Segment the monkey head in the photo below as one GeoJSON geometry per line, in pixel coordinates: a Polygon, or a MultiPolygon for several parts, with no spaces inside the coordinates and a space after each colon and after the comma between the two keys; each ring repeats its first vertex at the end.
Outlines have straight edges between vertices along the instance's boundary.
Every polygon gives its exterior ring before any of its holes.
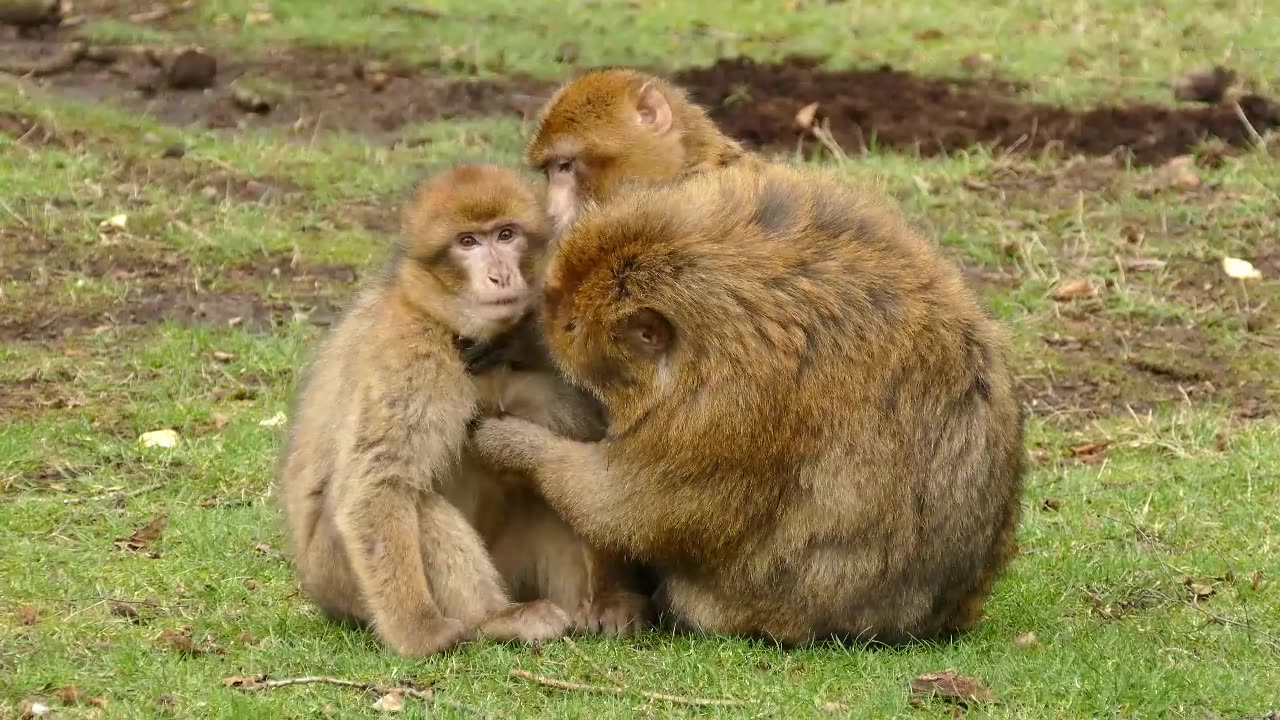
{"type": "Polygon", "coordinates": [[[545,217],[534,189],[514,171],[497,165],[462,165],[430,178],[419,187],[415,198],[404,214],[404,229],[395,279],[410,298],[429,312],[449,322],[458,335],[478,339],[490,338],[514,324],[528,309],[533,299],[532,280],[538,275],[548,236],[545,217]]]}
{"type": "Polygon", "coordinates": [[[535,132],[525,150],[526,163],[546,174],[548,209],[558,235],[569,228],[584,200],[602,201],[614,195],[626,182],[665,179],[678,176],[686,160],[684,141],[689,126],[710,125],[705,113],[688,100],[684,91],[657,78],[633,70],[611,69],[587,73],[559,89],[542,109],[535,132]]]}

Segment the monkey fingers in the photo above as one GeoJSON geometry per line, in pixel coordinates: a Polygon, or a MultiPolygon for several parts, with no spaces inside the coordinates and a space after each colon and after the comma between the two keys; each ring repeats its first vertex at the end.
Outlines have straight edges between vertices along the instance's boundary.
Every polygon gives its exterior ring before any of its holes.
{"type": "Polygon", "coordinates": [[[471,447],[482,459],[497,467],[526,472],[534,471],[549,440],[557,437],[548,430],[535,424],[512,417],[500,419],[483,419],[471,434],[471,447]]]}
{"type": "Polygon", "coordinates": [[[497,641],[510,641],[519,640],[529,643],[542,643],[566,634],[572,625],[571,617],[561,608],[547,600],[539,600],[530,602],[514,604],[495,613],[481,623],[478,632],[497,641]]]}
{"type": "Polygon", "coordinates": [[[574,619],[575,628],[585,633],[624,636],[634,634],[652,625],[651,604],[649,598],[639,593],[626,590],[614,590],[600,593],[596,597],[586,601],[578,609],[574,619]]]}

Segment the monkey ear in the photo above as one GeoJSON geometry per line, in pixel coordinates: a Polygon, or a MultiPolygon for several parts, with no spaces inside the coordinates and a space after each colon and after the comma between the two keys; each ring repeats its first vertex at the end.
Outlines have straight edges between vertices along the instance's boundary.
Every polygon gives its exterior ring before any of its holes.
{"type": "Polygon", "coordinates": [[[670,348],[674,340],[675,332],[669,321],[655,310],[644,308],[633,313],[623,321],[621,334],[623,342],[634,351],[646,357],[654,358],[663,354],[670,348]]]}
{"type": "Polygon", "coordinates": [[[671,106],[664,94],[652,81],[646,81],[640,88],[636,104],[636,111],[639,123],[659,136],[667,134],[673,128],[673,118],[671,106]]]}

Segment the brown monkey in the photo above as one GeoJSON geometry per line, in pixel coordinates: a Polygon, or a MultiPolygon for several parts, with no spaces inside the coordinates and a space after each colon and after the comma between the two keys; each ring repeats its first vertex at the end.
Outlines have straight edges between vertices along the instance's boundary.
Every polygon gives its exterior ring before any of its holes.
{"type": "Polygon", "coordinates": [[[584,213],[550,262],[543,301],[543,320],[553,356],[567,375],[602,399],[610,423],[605,440],[588,445],[517,419],[485,419],[473,435],[474,448],[494,462],[527,471],[548,500],[588,541],[654,563],[665,577],[662,594],[677,620],[701,631],[765,636],[789,644],[832,635],[895,642],[969,628],[1014,551],[1024,464],[1021,412],[1013,394],[1003,331],[965,286],[959,273],[886,202],[818,171],[770,166],[731,169],[644,188],[584,213]]]}
{"type": "Polygon", "coordinates": [[[605,201],[629,183],[664,181],[717,168],[741,164],[758,164],[764,162],[721,132],[702,107],[693,103],[682,89],[653,76],[630,69],[606,69],[585,74],[558,89],[540,112],[535,132],[525,150],[525,161],[548,176],[548,209],[558,234],[567,230],[584,201],[605,201]]]}
{"type": "Polygon", "coordinates": [[[389,269],[364,289],[321,347],[299,397],[281,467],[281,499],[302,588],[330,617],[369,623],[381,641],[400,653],[425,655],[445,650],[476,631],[498,639],[544,640],[562,633],[571,625],[565,609],[574,610],[588,598],[592,580],[587,548],[559,517],[531,492],[518,496],[487,467],[476,462],[465,447],[467,424],[482,407],[497,405],[580,441],[598,438],[601,421],[594,407],[567,389],[555,374],[501,364],[477,378],[468,373],[486,348],[525,316],[532,296],[528,283],[547,238],[546,222],[533,190],[512,171],[494,166],[461,166],[427,181],[406,213],[404,239],[389,269]]]}

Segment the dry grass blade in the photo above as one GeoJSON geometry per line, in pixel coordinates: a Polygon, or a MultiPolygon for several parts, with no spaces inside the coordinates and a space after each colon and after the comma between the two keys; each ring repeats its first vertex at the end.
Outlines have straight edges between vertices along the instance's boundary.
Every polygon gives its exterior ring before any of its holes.
{"type": "Polygon", "coordinates": [[[753,701],[746,701],[730,699],[702,698],[639,690],[630,690],[625,687],[582,684],[539,675],[520,669],[510,669],[510,676],[534,682],[547,687],[571,691],[622,696],[632,694],[652,700],[692,706],[713,707],[738,707],[754,705],[753,701]]]}
{"type": "Polygon", "coordinates": [[[373,683],[352,680],[329,676],[306,676],[273,680],[262,674],[261,676],[235,676],[224,678],[222,682],[225,687],[233,687],[252,692],[306,684],[325,684],[352,688],[376,694],[381,697],[394,693],[457,710],[487,716],[483,711],[470,705],[442,699],[436,696],[433,690],[394,686],[384,686],[373,683]]]}

